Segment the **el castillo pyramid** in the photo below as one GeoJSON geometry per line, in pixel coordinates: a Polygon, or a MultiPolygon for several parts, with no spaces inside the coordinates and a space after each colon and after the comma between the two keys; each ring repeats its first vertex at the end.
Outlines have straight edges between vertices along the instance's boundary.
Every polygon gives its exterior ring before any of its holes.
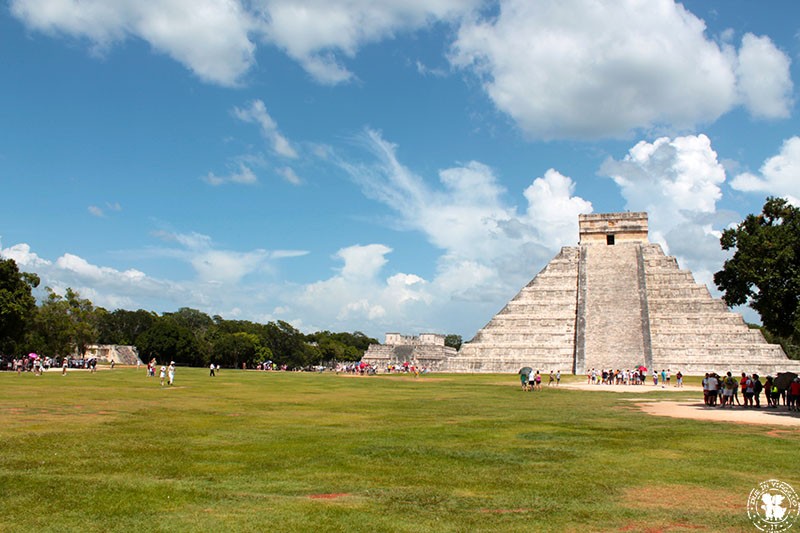
{"type": "Polygon", "coordinates": [[[768,344],[759,330],[750,329],[739,315],[729,311],[723,301],[712,298],[706,286],[695,282],[691,272],[680,269],[675,258],[665,255],[660,246],[649,242],[647,213],[625,213],[579,215],[579,246],[565,248],[457,353],[429,362],[435,369],[452,372],[516,372],[525,365],[544,371],[558,370],[580,374],[592,368],[628,369],[643,365],[650,369],[671,369],[672,373],[697,374],[711,371],[756,372],[763,375],[789,370],[800,371],[800,362],[789,360],[779,345],[768,344]]]}

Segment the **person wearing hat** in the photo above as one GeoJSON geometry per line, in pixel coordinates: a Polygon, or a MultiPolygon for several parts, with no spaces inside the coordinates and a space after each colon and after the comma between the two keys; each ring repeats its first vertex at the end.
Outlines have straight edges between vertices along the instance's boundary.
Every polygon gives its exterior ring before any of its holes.
{"type": "Polygon", "coordinates": [[[160,382],[161,386],[164,386],[166,377],[166,366],[162,366],[160,369],[160,382]]]}
{"type": "Polygon", "coordinates": [[[169,378],[168,383],[170,386],[173,385],[174,380],[175,366],[175,362],[171,361],[169,366],[168,373],[169,378]]]}

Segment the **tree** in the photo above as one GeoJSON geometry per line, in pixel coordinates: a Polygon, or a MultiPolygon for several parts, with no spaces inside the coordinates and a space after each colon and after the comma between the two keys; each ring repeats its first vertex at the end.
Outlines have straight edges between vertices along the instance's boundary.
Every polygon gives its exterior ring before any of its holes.
{"type": "Polygon", "coordinates": [[[453,347],[457,350],[459,350],[462,344],[462,336],[455,334],[448,334],[445,338],[445,346],[453,347]]]}
{"type": "Polygon", "coordinates": [[[160,362],[173,360],[181,364],[197,366],[203,366],[207,363],[198,352],[196,339],[193,334],[188,328],[178,325],[174,321],[164,317],[159,317],[152,327],[140,334],[135,344],[142,358],[148,359],[155,357],[160,362]]]}
{"type": "Polygon", "coordinates": [[[736,249],[733,257],[724,262],[723,269],[714,275],[714,282],[723,293],[724,300],[730,306],[748,304],[759,313],[765,328],[780,336],[793,336],[800,328],[800,314],[798,307],[800,300],[800,209],[791,205],[784,199],[771,197],[766,201],[761,214],[748,216],[735,228],[725,229],[719,242],[724,250],[736,249]]]}
{"type": "Polygon", "coordinates": [[[157,314],[140,309],[136,311],[130,311],[122,309],[118,309],[110,313],[101,311],[98,316],[99,343],[108,344],[133,345],[139,335],[151,327],[157,319],[157,314]]]}
{"type": "Polygon", "coordinates": [[[25,333],[31,324],[36,308],[35,299],[32,295],[32,288],[36,288],[39,284],[39,278],[35,274],[21,273],[13,259],[0,259],[0,353],[17,353],[24,338],[25,333]]]}

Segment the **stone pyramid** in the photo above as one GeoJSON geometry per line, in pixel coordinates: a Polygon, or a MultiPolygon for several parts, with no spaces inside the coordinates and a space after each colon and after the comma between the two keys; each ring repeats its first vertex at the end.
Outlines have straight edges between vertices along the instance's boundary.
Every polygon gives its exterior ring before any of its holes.
{"type": "Polygon", "coordinates": [[[779,345],[767,344],[759,330],[749,329],[740,315],[730,312],[722,300],[712,298],[706,286],[697,284],[689,271],[680,269],[675,258],[666,256],[659,245],[648,242],[647,213],[582,214],[579,218],[580,239],[578,247],[566,247],[483,328],[457,354],[442,362],[441,370],[455,372],[517,372],[521,367],[529,366],[547,373],[552,370],[581,374],[592,368],[630,369],[643,365],[650,369],[670,369],[672,373],[699,374],[711,371],[755,372],[765,375],[787,370],[800,371],[800,362],[789,360],[779,345]]]}

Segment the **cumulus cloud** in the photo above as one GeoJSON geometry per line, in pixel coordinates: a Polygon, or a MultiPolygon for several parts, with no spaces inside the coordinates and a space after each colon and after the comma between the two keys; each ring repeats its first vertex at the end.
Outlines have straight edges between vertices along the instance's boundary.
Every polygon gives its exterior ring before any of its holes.
{"type": "Polygon", "coordinates": [[[454,66],[471,71],[482,79],[485,90],[497,108],[512,117],[524,132],[535,138],[597,138],[623,136],[635,130],[668,127],[682,129],[713,121],[741,102],[756,116],[786,116],[792,86],[788,71],[789,59],[767,37],[745,36],[738,54],[728,45],[721,46],[705,35],[705,23],[673,0],[598,2],[591,0],[548,1],[544,0],[508,0],[501,2],[499,14],[494,18],[476,19],[461,25],[449,57],[454,66]]]}
{"type": "Polygon", "coordinates": [[[379,132],[367,130],[362,140],[375,158],[371,162],[360,164],[340,163],[367,195],[383,204],[395,213],[395,223],[398,228],[418,232],[441,251],[434,278],[428,282],[429,291],[445,301],[455,300],[499,303],[498,298],[510,296],[562,246],[576,242],[578,214],[591,212],[593,206],[589,202],[574,196],[574,184],[569,178],[551,170],[542,177],[536,178],[523,194],[529,205],[521,211],[507,199],[507,193],[490,167],[475,161],[439,171],[438,185],[431,184],[404,166],[396,157],[396,146],[382,138],[379,132]]]}
{"type": "Polygon", "coordinates": [[[134,37],[146,41],[157,51],[168,55],[188,68],[205,81],[228,86],[237,85],[255,62],[256,42],[262,42],[279,48],[296,61],[317,81],[328,84],[344,82],[354,77],[342,61],[353,57],[363,45],[394,37],[399,32],[414,31],[439,21],[454,21],[478,5],[481,0],[388,0],[377,2],[370,0],[258,0],[245,2],[241,0],[169,0],[157,2],[130,0],[11,0],[11,13],[30,28],[51,34],[61,34],[89,41],[95,53],[104,53],[115,44],[134,37]]]}
{"type": "Polygon", "coordinates": [[[152,278],[137,269],[120,270],[104,266],[97,266],[74,254],[66,253],[53,261],[42,258],[32,251],[28,244],[21,243],[7,248],[0,247],[0,257],[13,259],[19,266],[21,271],[34,272],[40,276],[42,282],[40,289],[46,286],[62,294],[70,287],[78,291],[81,295],[90,299],[97,305],[109,308],[137,306],[137,302],[149,299],[171,300],[177,303],[186,292],[180,283],[152,278]]]}
{"type": "Polygon", "coordinates": [[[268,113],[264,102],[260,100],[253,100],[247,108],[234,108],[233,112],[236,117],[242,121],[259,125],[262,135],[269,141],[274,152],[281,156],[294,159],[298,157],[297,153],[290,143],[278,130],[277,124],[268,113]]]}
{"type": "Polygon", "coordinates": [[[130,38],[138,38],[147,42],[156,50],[169,56],[183,64],[203,80],[223,85],[235,85],[254,63],[255,45],[249,35],[254,28],[254,20],[238,0],[168,0],[156,2],[145,2],[133,0],[12,0],[10,5],[11,13],[32,29],[52,34],[61,34],[88,40],[97,52],[102,53],[113,45],[130,38]]]}
{"type": "Polygon", "coordinates": [[[647,211],[649,215],[650,240],[661,244],[666,252],[677,256],[682,267],[692,270],[697,280],[710,285],[713,272],[720,268],[726,256],[719,246],[720,228],[725,228],[733,219],[734,215],[717,210],[717,203],[722,195],[721,186],[727,176],[707,136],[702,135],[658,139],[651,143],[644,141],[637,143],[622,160],[607,160],[602,166],[600,172],[612,178],[619,187],[628,209],[634,211],[647,211]]]}
{"type": "Polygon", "coordinates": [[[786,54],[781,51],[766,37],[759,37],[749,33],[743,37],[736,70],[738,85],[742,101],[753,116],[767,118],[787,118],[790,114],[793,86],[790,74],[790,61],[786,54]]]}
{"type": "Polygon", "coordinates": [[[800,137],[795,136],[784,141],[778,154],[767,159],[760,168],[760,176],[747,172],[737,175],[731,182],[732,188],[745,192],[755,192],[788,198],[794,205],[800,205],[800,158],[800,137]]]}
{"type": "Polygon", "coordinates": [[[413,31],[437,21],[454,21],[479,5],[481,0],[386,0],[379,2],[368,0],[262,0],[258,3],[263,11],[261,26],[265,40],[276,45],[301,64],[310,75],[320,82],[330,84],[340,83],[351,79],[353,75],[342,63],[342,59],[353,57],[361,46],[388,38],[404,31],[413,31]]]}

